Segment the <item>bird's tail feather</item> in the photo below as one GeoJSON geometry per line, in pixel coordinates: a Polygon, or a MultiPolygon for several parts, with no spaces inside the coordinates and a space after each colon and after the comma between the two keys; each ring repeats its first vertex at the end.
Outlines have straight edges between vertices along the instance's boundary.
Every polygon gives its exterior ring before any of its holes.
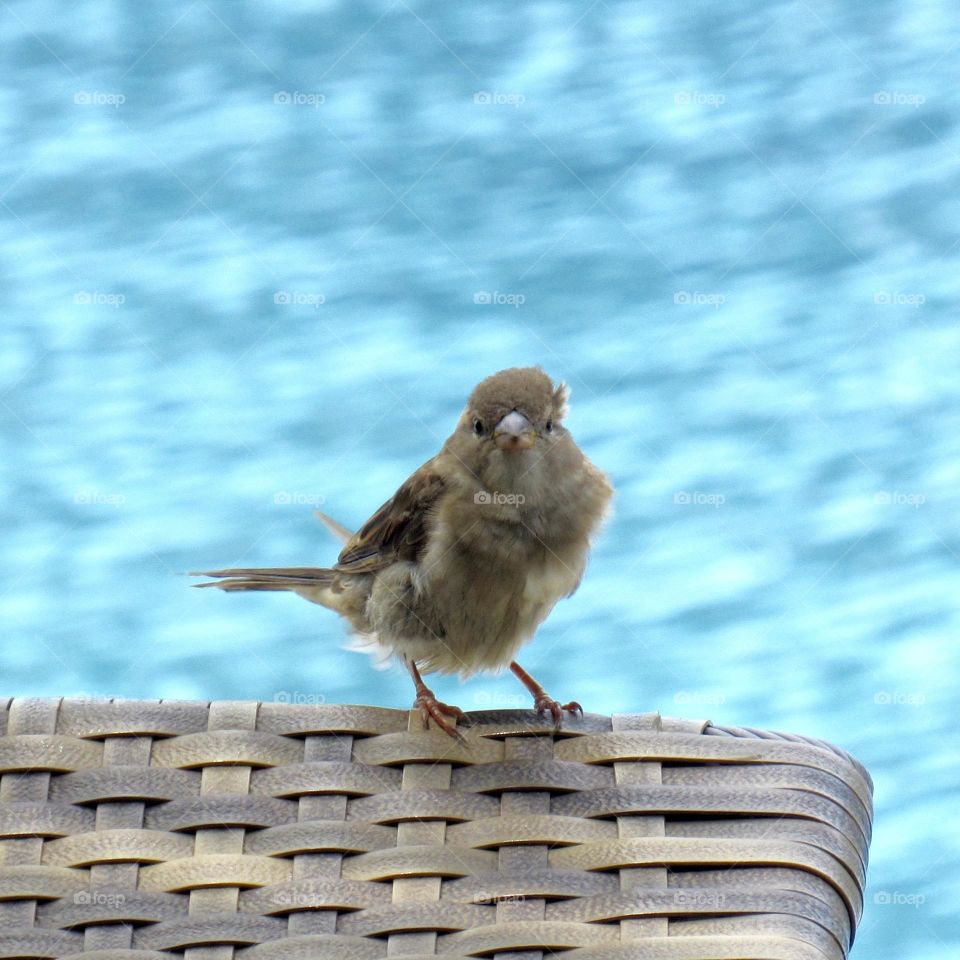
{"type": "MultiPolygon", "coordinates": [[[[227,591],[288,591],[303,592],[308,598],[323,603],[323,586],[332,582],[335,572],[327,568],[300,567],[296,568],[231,568],[213,571],[191,572],[190,576],[204,576],[216,579],[193,585],[199,587],[215,587],[227,591]],[[315,592],[319,596],[310,596],[315,592]]],[[[345,544],[353,536],[352,532],[342,524],[320,511],[315,511],[315,515],[335,538],[345,544]]]]}
{"type": "Polygon", "coordinates": [[[296,567],[292,568],[231,568],[213,571],[191,572],[190,576],[203,576],[216,578],[203,583],[194,584],[198,587],[215,587],[227,591],[246,591],[253,590],[282,591],[287,590],[297,592],[319,588],[331,583],[334,577],[334,571],[328,568],[296,567]]]}
{"type": "Polygon", "coordinates": [[[344,545],[353,537],[354,533],[337,521],[320,511],[315,511],[314,514],[331,534],[344,545]]]}

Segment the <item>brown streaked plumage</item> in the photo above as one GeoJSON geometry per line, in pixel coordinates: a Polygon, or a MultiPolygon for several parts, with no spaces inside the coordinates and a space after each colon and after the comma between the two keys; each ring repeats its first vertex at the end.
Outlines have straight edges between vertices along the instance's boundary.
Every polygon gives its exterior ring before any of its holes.
{"type": "Polygon", "coordinates": [[[591,542],[613,495],[609,479],[584,457],[563,425],[567,394],[566,385],[555,386],[540,368],[510,368],[485,379],[473,391],[455,429],[436,456],[419,468],[355,534],[321,514],[320,519],[345,545],[331,568],[233,568],[198,574],[219,579],[197,585],[233,591],[288,590],[340,613],[350,624],[362,645],[399,656],[409,669],[417,689],[416,707],[452,736],[460,736],[446,717],[460,719],[463,711],[439,702],[421,680],[421,670],[465,674],[508,665],[533,695],[536,710],[549,711],[559,728],[563,709],[580,709],[575,702],[561,707],[514,660],[517,649],[530,638],[558,600],[575,592],[582,576],[591,542]]]}

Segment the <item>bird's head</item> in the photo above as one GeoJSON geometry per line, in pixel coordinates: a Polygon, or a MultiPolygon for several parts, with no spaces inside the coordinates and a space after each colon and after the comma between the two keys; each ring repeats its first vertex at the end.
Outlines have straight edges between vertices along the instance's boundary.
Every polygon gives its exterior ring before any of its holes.
{"type": "Polygon", "coordinates": [[[559,453],[576,451],[562,422],[566,412],[567,387],[563,383],[555,386],[544,371],[536,367],[505,369],[481,381],[472,392],[452,438],[454,451],[483,485],[488,488],[519,492],[557,463],[559,453]],[[519,488],[515,491],[508,490],[511,484],[519,488]]]}

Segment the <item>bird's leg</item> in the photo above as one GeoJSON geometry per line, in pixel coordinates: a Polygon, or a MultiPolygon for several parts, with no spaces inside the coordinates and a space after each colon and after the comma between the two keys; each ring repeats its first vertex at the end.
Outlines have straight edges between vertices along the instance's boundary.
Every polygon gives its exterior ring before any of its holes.
{"type": "Polygon", "coordinates": [[[581,705],[575,701],[562,705],[556,700],[550,697],[541,685],[530,676],[516,661],[510,663],[511,670],[530,692],[534,699],[534,709],[539,714],[550,713],[554,723],[555,729],[560,729],[562,718],[562,711],[566,710],[582,715],[583,711],[581,705]]]}
{"type": "Polygon", "coordinates": [[[439,728],[462,744],[466,742],[455,726],[456,722],[464,717],[464,712],[458,707],[444,703],[438,700],[433,692],[426,686],[414,661],[406,660],[406,665],[414,681],[417,694],[414,705],[420,712],[424,729],[428,729],[431,718],[439,728]],[[453,726],[446,720],[444,715],[455,718],[453,726]]]}

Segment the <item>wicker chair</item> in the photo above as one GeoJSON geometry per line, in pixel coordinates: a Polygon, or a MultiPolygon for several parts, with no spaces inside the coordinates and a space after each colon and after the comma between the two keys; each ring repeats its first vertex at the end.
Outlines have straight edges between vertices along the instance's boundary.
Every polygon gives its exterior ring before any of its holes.
{"type": "Polygon", "coordinates": [[[571,719],[557,737],[529,712],[473,713],[465,747],[436,731],[424,732],[408,711],[350,706],[305,706],[250,702],[182,702],[0,699],[0,958],[209,958],[370,960],[387,956],[589,960],[744,958],[811,960],[846,957],[860,915],[871,823],[871,781],[863,767],[836,747],[806,738],[643,714],[571,719]]]}

